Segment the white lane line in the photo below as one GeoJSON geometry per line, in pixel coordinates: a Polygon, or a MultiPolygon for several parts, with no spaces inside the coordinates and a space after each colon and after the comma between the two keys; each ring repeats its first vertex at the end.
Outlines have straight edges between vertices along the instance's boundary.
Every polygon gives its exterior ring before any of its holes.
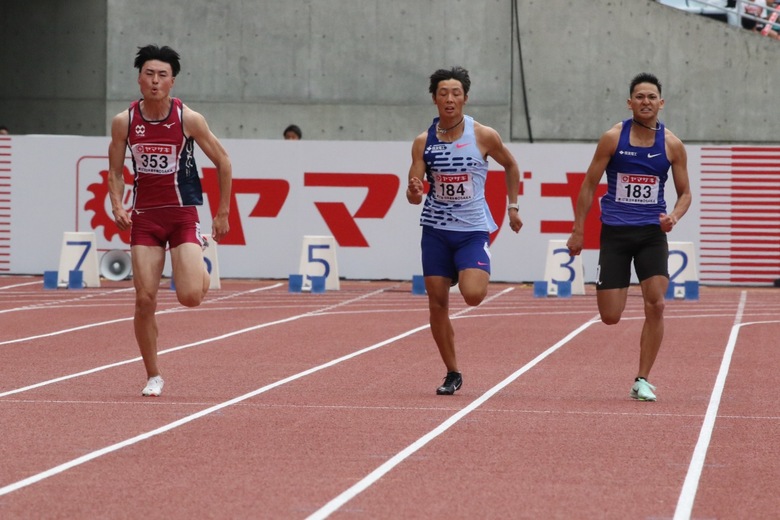
{"type": "Polygon", "coordinates": [[[744,313],[747,297],[747,291],[742,291],[735,318],[719,370],[700,432],[678,501],[673,520],[685,520],[690,519],[695,498],[703,467],[717,416],[718,410],[734,350],[741,326],[740,324],[744,313]]]}
{"type": "MultiPolygon", "coordinates": [[[[193,421],[266,392],[270,390],[366,353],[372,351],[429,328],[427,324],[407,331],[388,339],[314,367],[265,386],[243,395],[208,408],[150,431],[92,452],[29,477],[0,488],[0,496],[4,495],[39,482],[102,456],[156,436],[193,421]]],[[[381,289],[348,300],[325,307],[321,312],[367,298],[385,291],[381,289]]],[[[275,322],[279,323],[296,319],[307,316],[318,315],[321,311],[315,311],[275,322]]],[[[485,303],[512,290],[508,288],[494,296],[486,299],[485,303]]],[[[465,314],[475,307],[463,309],[457,314],[465,314]]],[[[269,325],[264,324],[256,328],[269,325]]]]}
{"type": "MultiPolygon", "coordinates": [[[[161,355],[225,339],[234,336],[250,332],[264,328],[293,321],[304,318],[318,315],[337,307],[355,302],[382,292],[381,289],[342,302],[326,306],[320,309],[273,321],[260,324],[209,338],[159,351],[157,355],[161,355]]],[[[133,358],[97,367],[91,369],[44,381],[23,387],[3,392],[0,392],[0,398],[20,393],[56,383],[102,371],[124,365],[142,361],[142,356],[133,358]]],[[[53,335],[65,332],[65,331],[49,334],[53,335]]],[[[98,324],[81,327],[88,328],[98,324]]],[[[114,322],[123,320],[112,320],[114,322]]],[[[128,320],[133,318],[124,318],[128,320]]],[[[103,322],[102,324],[111,322],[103,322]]]]}
{"type": "Polygon", "coordinates": [[[36,281],[28,282],[5,286],[0,287],[0,290],[4,290],[16,288],[25,286],[34,285],[40,285],[42,284],[42,280],[38,280],[36,281]]]}
{"type": "MultiPolygon", "coordinates": [[[[12,340],[0,341],[0,346],[51,337],[81,330],[113,324],[134,319],[133,316],[98,322],[38,335],[19,338],[12,340]]],[[[213,302],[221,301],[251,293],[273,289],[280,286],[281,284],[274,285],[251,290],[205,301],[203,305],[211,304],[213,302]]],[[[181,306],[178,306],[159,311],[155,314],[159,315],[169,313],[182,312],[188,310],[196,311],[194,309],[181,306]]],[[[29,310],[41,308],[41,305],[37,305],[14,309],[15,310],[29,310]]],[[[57,302],[58,305],[63,302],[57,302]]],[[[123,288],[121,291],[127,290],[123,288]]]]}
{"type": "Polygon", "coordinates": [[[317,520],[326,518],[376,482],[398,465],[473,411],[497,393],[551,354],[567,343],[594,323],[598,322],[598,315],[570,333],[564,338],[549,348],[465,407],[438,426],[388,460],[355,484],[333,499],[309,516],[307,520],[317,520]]]}
{"type": "Polygon", "coordinates": [[[78,302],[82,302],[86,300],[93,299],[117,293],[126,292],[132,290],[132,288],[124,288],[103,292],[99,292],[83,294],[77,297],[59,300],[53,300],[7,309],[0,310],[0,314],[32,310],[45,309],[54,306],[59,306],[66,303],[78,302]]]}
{"type": "Polygon", "coordinates": [[[48,478],[105,455],[161,434],[188,423],[271,390],[278,387],[384,346],[428,328],[429,324],[410,330],[389,339],[322,364],[270,384],[243,395],[210,407],[158,428],[92,452],[29,477],[0,488],[0,496],[4,495],[36,483],[48,478]]]}

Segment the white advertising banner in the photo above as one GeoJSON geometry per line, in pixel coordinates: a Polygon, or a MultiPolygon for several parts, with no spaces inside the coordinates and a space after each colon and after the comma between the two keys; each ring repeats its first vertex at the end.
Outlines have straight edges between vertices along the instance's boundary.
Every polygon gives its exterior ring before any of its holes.
{"type": "MultiPolygon", "coordinates": [[[[294,141],[270,140],[223,140],[233,165],[233,190],[230,215],[230,232],[219,245],[221,278],[285,278],[298,271],[303,236],[334,236],[338,249],[339,276],[348,279],[410,279],[421,272],[419,214],[422,207],[409,204],[405,196],[412,142],[294,141]]],[[[95,232],[98,252],[116,249],[129,250],[129,234],[119,232],[112,219],[107,182],[107,137],[15,136],[0,142],[4,157],[8,157],[10,188],[0,194],[0,207],[7,207],[8,228],[0,221],[0,263],[0,273],[37,274],[57,268],[63,232],[95,232]]],[[[549,240],[565,240],[571,230],[577,193],[596,144],[507,144],[521,166],[520,213],[524,226],[518,235],[509,230],[506,212],[506,191],[503,169],[492,164],[487,184],[488,205],[500,229],[491,237],[492,280],[512,282],[543,280],[549,240]]],[[[701,147],[688,146],[689,170],[695,203],[670,236],[670,240],[700,243],[699,179],[701,175],[701,147]]],[[[196,157],[204,188],[204,204],[200,209],[203,233],[211,233],[211,214],[218,197],[216,170],[198,149],[196,157]]],[[[585,282],[595,280],[600,212],[596,201],[589,217],[582,261],[585,282]]],[[[132,165],[129,154],[125,162],[126,202],[129,208],[132,191],[132,165]]],[[[666,185],[666,201],[671,208],[676,198],[672,182],[666,185]]],[[[604,179],[599,194],[607,188],[604,179]]]]}

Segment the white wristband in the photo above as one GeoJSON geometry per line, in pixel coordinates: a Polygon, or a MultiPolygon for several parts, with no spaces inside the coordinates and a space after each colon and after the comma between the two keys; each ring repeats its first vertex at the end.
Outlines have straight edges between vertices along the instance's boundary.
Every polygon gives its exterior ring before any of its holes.
{"type": "Polygon", "coordinates": [[[507,207],[507,211],[514,209],[518,211],[519,213],[519,204],[515,203],[509,203],[507,207]]]}

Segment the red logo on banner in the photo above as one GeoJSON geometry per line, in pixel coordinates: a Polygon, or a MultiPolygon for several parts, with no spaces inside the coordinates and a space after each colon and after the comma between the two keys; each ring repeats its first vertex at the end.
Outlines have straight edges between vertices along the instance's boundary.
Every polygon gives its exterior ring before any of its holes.
{"type": "MultiPolygon", "coordinates": [[[[593,203],[586,219],[583,249],[598,249],[601,224],[600,218],[601,214],[599,200],[607,192],[607,185],[599,184],[594,195],[593,203]]],[[[582,173],[566,173],[567,183],[541,183],[541,197],[569,197],[574,212],[581,185],[586,175],[582,173]]],[[[541,221],[541,233],[571,235],[573,224],[573,219],[560,221],[546,220],[541,221]]]]}
{"type": "MultiPolygon", "coordinates": [[[[278,215],[286,200],[290,189],[289,181],[279,179],[239,179],[233,178],[228,220],[231,231],[221,240],[220,245],[245,245],[246,241],[236,199],[236,194],[254,194],[258,196],[258,201],[250,213],[249,217],[263,217],[272,218],[278,215]]],[[[203,191],[209,203],[213,218],[219,206],[219,180],[216,168],[212,167],[204,167],[202,183],[203,191]]]]}
{"type": "MultiPolygon", "coordinates": [[[[120,231],[114,222],[113,216],[109,215],[106,208],[110,207],[108,180],[108,170],[103,170],[99,172],[102,182],[89,185],[87,189],[93,193],[94,197],[85,203],[84,210],[93,210],[93,216],[90,222],[92,228],[96,230],[101,226],[104,228],[103,233],[104,237],[110,242],[115,235],[118,235],[123,243],[130,244],[130,228],[124,231],[120,231]]],[[[123,176],[125,185],[132,187],[133,183],[133,175],[127,167],[123,167],[123,176]]],[[[127,204],[132,193],[126,190],[125,195],[125,204],[127,204]]]]}
{"type": "Polygon", "coordinates": [[[363,218],[384,218],[396,198],[400,184],[399,178],[393,174],[358,174],[336,173],[319,173],[305,172],[304,177],[304,185],[314,187],[359,187],[368,189],[366,197],[354,215],[350,214],[345,204],[340,202],[315,202],[316,206],[340,246],[347,247],[369,247],[368,243],[354,219],[363,218]]]}
{"type": "MultiPolygon", "coordinates": [[[[304,187],[364,188],[368,190],[365,198],[356,212],[352,215],[344,202],[314,202],[314,204],[339,245],[343,247],[369,247],[369,243],[358,226],[357,220],[366,218],[384,219],[398,196],[401,181],[396,174],[376,173],[339,173],[305,172],[304,187]]],[[[248,216],[274,218],[278,216],[291,191],[289,181],[282,179],[233,179],[229,213],[230,232],[223,239],[220,245],[243,245],[247,243],[237,202],[237,195],[257,195],[257,202],[248,216]]],[[[125,244],[130,244],[130,230],[120,232],[108,210],[110,206],[107,169],[99,172],[101,182],[90,184],[87,189],[95,195],[85,203],[84,209],[93,211],[91,226],[96,230],[102,226],[104,237],[110,242],[117,234],[125,244]]],[[[491,215],[500,229],[506,220],[506,188],[504,171],[488,171],[485,196],[491,215]]],[[[219,205],[219,181],[216,168],[206,166],[203,170],[202,188],[213,217],[219,205]]],[[[133,175],[127,167],[122,168],[126,188],[125,203],[127,210],[131,202],[133,175]]],[[[489,236],[491,244],[498,234],[498,230],[489,236]]],[[[521,181],[519,195],[523,193],[523,186],[521,181]]]]}

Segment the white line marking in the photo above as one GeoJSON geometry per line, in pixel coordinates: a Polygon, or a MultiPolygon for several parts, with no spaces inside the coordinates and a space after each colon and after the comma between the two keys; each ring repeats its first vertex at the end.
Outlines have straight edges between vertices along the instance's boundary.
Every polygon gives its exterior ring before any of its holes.
{"type": "Polygon", "coordinates": [[[585,323],[554,345],[550,347],[535,358],[486,392],[467,406],[456,413],[437,427],[388,460],[361,480],[333,499],[308,517],[308,520],[317,520],[326,518],[363,491],[369,487],[398,465],[473,411],[502,389],[511,383],[555,351],[567,343],[598,320],[598,316],[585,323]]]}
{"type": "MultiPolygon", "coordinates": [[[[133,319],[133,317],[121,318],[88,324],[67,329],[63,329],[49,333],[19,338],[12,340],[0,341],[0,346],[17,343],[59,335],[86,329],[128,321],[133,319]]],[[[269,286],[256,289],[205,301],[204,305],[250,293],[272,289],[280,286],[280,284],[269,286]]],[[[155,314],[157,315],[178,312],[189,310],[195,311],[199,309],[193,309],[181,306],[178,306],[159,311],[155,314]]],[[[29,310],[40,309],[42,304],[25,307],[11,310],[29,310]]],[[[63,302],[57,302],[58,305],[63,302]]],[[[121,291],[127,290],[123,288],[121,291]]]]}
{"type": "Polygon", "coordinates": [[[424,325],[408,331],[381,342],[288,377],[265,386],[243,395],[207,408],[201,411],[155,429],[87,454],[32,476],[0,488],[0,496],[4,495],[33,484],[105,455],[163,433],[225,408],[236,404],[288,383],[374,350],[420,331],[427,329],[430,325],[424,325]]]}
{"type": "Polygon", "coordinates": [[[37,285],[42,284],[42,280],[37,281],[21,283],[7,286],[0,287],[0,290],[5,290],[15,288],[32,285],[37,285]]]}
{"type": "Polygon", "coordinates": [[[674,516],[674,520],[685,520],[690,519],[695,498],[703,467],[717,416],[718,410],[740,328],[740,324],[746,304],[747,292],[742,290],[735,318],[715,383],[704,419],[677,505],[674,516]]]}
{"type": "MultiPolygon", "coordinates": [[[[388,339],[275,382],[238,397],[213,406],[158,428],[92,452],[37,474],[0,488],[0,496],[4,495],[33,484],[105,455],[163,433],[225,408],[246,400],[288,383],[387,345],[423,330],[427,329],[431,326],[426,324],[407,331],[388,339]]],[[[308,316],[317,315],[321,312],[367,298],[384,291],[380,289],[348,300],[325,307],[321,310],[307,313],[274,322],[281,323],[308,316]]],[[[166,352],[180,349],[270,325],[269,323],[220,336],[215,338],[167,350],[166,352]]],[[[61,380],[83,374],[94,372],[103,368],[99,367],[90,371],[58,379],[61,380]]],[[[512,290],[509,288],[484,301],[489,301],[512,290]]],[[[457,314],[465,314],[476,307],[463,309],[457,314]]],[[[117,366],[131,361],[127,361],[105,366],[117,366]]],[[[0,394],[1,397],[17,391],[13,391],[0,394]]],[[[39,384],[28,388],[43,385],[39,384]]]]}
{"type": "MultiPolygon", "coordinates": [[[[336,307],[354,302],[381,292],[381,289],[373,292],[316,310],[238,330],[213,337],[167,349],[157,352],[161,355],[217,341],[245,333],[250,332],[271,326],[285,323],[308,317],[319,315],[321,313],[336,307]]],[[[140,356],[133,358],[97,367],[84,371],[67,375],[0,393],[0,398],[71,379],[87,375],[112,368],[136,362],[141,361],[143,357],[140,356]]],[[[158,315],[167,311],[163,311],[158,313],[158,315]]],[[[126,318],[122,320],[133,319],[131,318],[126,318]]],[[[81,328],[87,328],[90,326],[85,326],[81,328]]]]}

